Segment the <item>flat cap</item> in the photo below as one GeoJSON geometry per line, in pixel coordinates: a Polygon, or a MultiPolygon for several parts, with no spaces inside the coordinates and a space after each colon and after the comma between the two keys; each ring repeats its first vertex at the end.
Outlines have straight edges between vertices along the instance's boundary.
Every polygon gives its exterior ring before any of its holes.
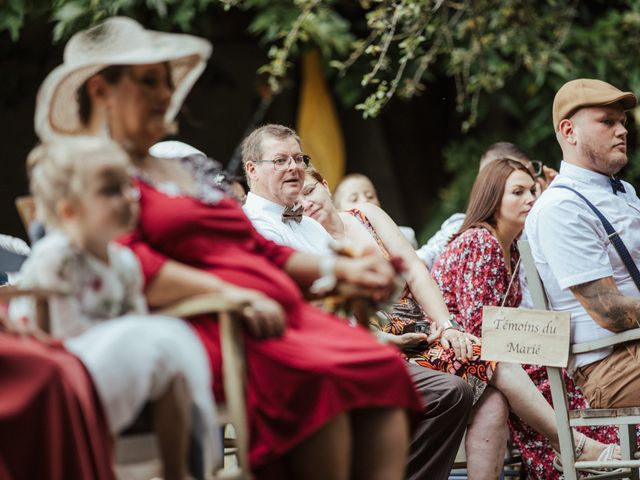
{"type": "Polygon", "coordinates": [[[617,102],[621,102],[624,109],[627,110],[634,108],[637,103],[637,97],[631,92],[623,92],[607,82],[595,79],[575,79],[566,83],[559,89],[554,98],[553,107],[553,129],[557,131],[559,124],[563,119],[568,118],[572,115],[579,109],[584,107],[603,106],[610,105],[617,102]]]}

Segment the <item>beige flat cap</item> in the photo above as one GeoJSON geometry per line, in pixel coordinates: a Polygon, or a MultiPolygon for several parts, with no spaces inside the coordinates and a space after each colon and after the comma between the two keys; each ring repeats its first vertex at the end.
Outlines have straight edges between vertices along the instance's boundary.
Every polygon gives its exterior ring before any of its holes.
{"type": "Polygon", "coordinates": [[[553,126],[556,131],[561,120],[568,118],[581,108],[586,107],[610,105],[617,102],[621,102],[624,109],[627,110],[634,108],[637,103],[637,97],[631,92],[623,92],[607,82],[595,79],[576,79],[566,83],[559,89],[554,98],[553,107],[553,126]]]}

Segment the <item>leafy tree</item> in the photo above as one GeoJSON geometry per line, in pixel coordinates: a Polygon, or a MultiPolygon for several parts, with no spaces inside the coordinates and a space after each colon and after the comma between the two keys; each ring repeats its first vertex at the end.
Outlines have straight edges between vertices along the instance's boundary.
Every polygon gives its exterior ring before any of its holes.
{"type": "MultiPolygon", "coordinates": [[[[112,15],[121,14],[139,18],[154,28],[199,32],[206,29],[205,12],[239,9],[251,12],[253,20],[250,29],[261,41],[268,53],[269,61],[261,69],[269,75],[273,87],[277,89],[304,47],[320,48],[337,94],[344,103],[355,106],[365,117],[376,116],[387,103],[398,97],[408,99],[429,88],[429,84],[449,77],[455,80],[457,95],[456,100],[462,139],[449,145],[444,152],[445,168],[451,176],[451,183],[439,193],[439,200],[426,231],[432,231],[447,214],[463,209],[481,151],[494,141],[511,140],[534,157],[556,167],[560,155],[551,126],[551,106],[554,93],[568,79],[579,77],[601,78],[625,89],[640,92],[640,66],[634,53],[640,50],[640,0],[500,0],[272,0],[53,0],[43,5],[41,0],[1,0],[0,5],[0,32],[7,31],[15,40],[28,19],[39,17],[54,21],[54,40],[64,39],[75,31],[112,15]]],[[[634,152],[625,176],[632,179],[640,177],[639,153],[634,152]]],[[[631,138],[635,138],[636,126],[631,126],[631,138]]],[[[637,114],[636,110],[631,116],[632,124],[637,114]]]]}

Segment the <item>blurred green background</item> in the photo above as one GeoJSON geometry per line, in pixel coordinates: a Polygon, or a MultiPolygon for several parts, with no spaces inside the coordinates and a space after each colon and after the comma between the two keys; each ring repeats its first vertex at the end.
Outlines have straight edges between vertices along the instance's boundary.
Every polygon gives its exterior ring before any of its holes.
{"type": "MultiPolygon", "coordinates": [[[[360,171],[373,177],[384,206],[399,223],[413,226],[423,241],[453,212],[463,211],[482,150],[495,141],[512,141],[533,158],[557,169],[561,158],[551,124],[551,105],[555,91],[566,81],[578,77],[602,78],[624,90],[640,92],[640,1],[414,0],[383,1],[373,0],[66,0],[0,0],[0,130],[6,158],[0,188],[0,200],[6,213],[0,220],[1,231],[23,235],[11,205],[13,197],[26,192],[23,160],[35,140],[32,130],[33,107],[38,84],[61,59],[62,45],[73,32],[114,14],[132,16],[149,28],[189,32],[209,38],[214,43],[214,54],[206,72],[189,99],[181,119],[181,138],[227,164],[259,102],[259,85],[269,83],[276,93],[264,119],[294,125],[298,103],[301,57],[309,48],[321,51],[325,75],[336,106],[346,148],[346,172],[360,171]]],[[[636,111],[630,113],[630,162],[621,176],[635,184],[640,177],[636,111]]]]}

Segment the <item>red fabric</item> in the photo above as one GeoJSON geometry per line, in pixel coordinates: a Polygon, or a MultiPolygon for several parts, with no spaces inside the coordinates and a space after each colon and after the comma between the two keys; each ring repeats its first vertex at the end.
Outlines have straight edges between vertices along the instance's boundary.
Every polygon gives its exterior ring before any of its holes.
{"type": "MultiPolygon", "coordinates": [[[[510,279],[501,247],[497,239],[485,228],[474,228],[468,230],[450,244],[438,259],[432,271],[432,275],[442,291],[449,310],[466,331],[480,337],[482,332],[482,305],[497,306],[501,304],[508,287],[510,279]]],[[[555,454],[547,439],[514,415],[511,414],[509,424],[514,442],[521,452],[529,477],[541,480],[558,480],[562,475],[551,465],[555,454]]],[[[550,386],[545,366],[523,365],[524,369],[549,403],[552,404],[550,386]]],[[[579,427],[579,431],[603,443],[617,443],[616,427],[610,426],[602,427],[579,427]]],[[[587,403],[581,391],[565,372],[564,377],[570,409],[587,408],[587,403]]],[[[521,287],[517,273],[505,303],[506,307],[518,307],[521,301],[521,287]]],[[[515,270],[519,254],[515,242],[511,249],[511,271],[515,270]]]]}
{"type": "MultiPolygon", "coordinates": [[[[237,285],[261,291],[281,304],[287,313],[287,328],[283,337],[261,341],[245,334],[245,347],[248,379],[247,407],[250,424],[250,463],[258,477],[274,476],[284,478],[278,467],[278,458],[335,416],[353,409],[376,406],[387,407],[397,406],[422,411],[421,400],[415,392],[403,361],[394,349],[378,344],[365,329],[351,327],[345,322],[305,303],[298,287],[281,268],[294,251],[265,239],[255,231],[235,200],[225,199],[213,207],[190,197],[170,197],[141,182],[141,216],[137,232],[124,242],[136,252],[148,279],[157,271],[157,259],[163,256],[207,271],[237,285]],[[147,255],[151,249],[157,254],[147,255]]],[[[208,352],[214,376],[214,394],[220,399],[222,393],[221,364],[218,324],[213,317],[192,318],[192,323],[208,352]]]]}
{"type": "Polygon", "coordinates": [[[97,395],[88,374],[79,360],[61,347],[51,347],[33,340],[0,334],[0,445],[0,477],[4,480],[39,479],[48,480],[81,480],[85,479],[108,480],[113,478],[110,437],[97,395]]]}

